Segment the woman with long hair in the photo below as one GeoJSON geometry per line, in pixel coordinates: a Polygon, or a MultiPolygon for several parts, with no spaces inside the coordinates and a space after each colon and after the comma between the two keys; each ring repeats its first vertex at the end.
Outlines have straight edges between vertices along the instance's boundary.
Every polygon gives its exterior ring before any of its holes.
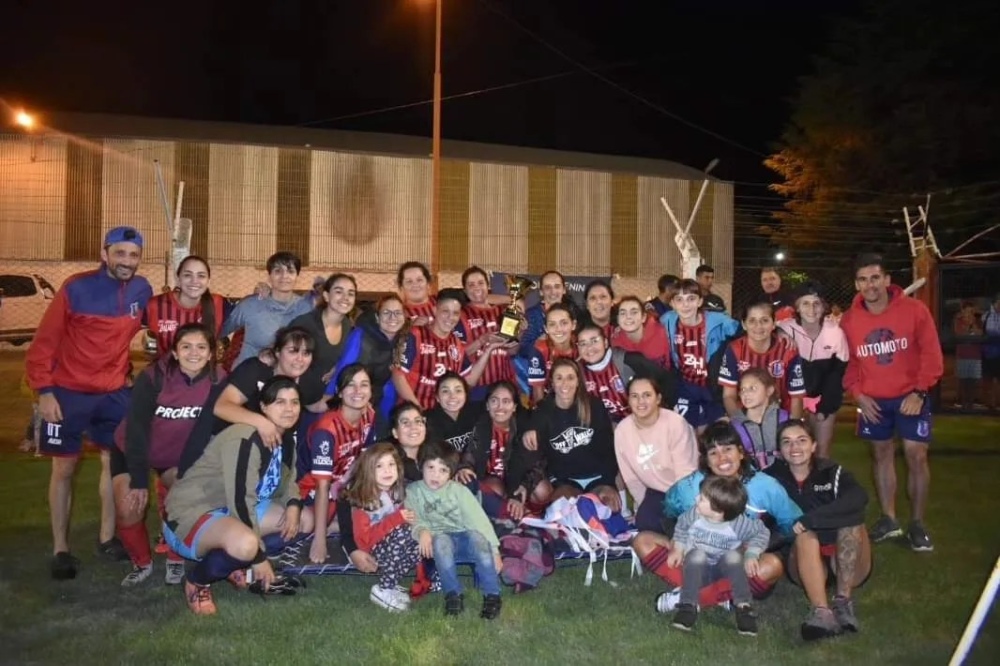
{"type": "Polygon", "coordinates": [[[587,314],[586,321],[600,327],[606,338],[610,339],[615,325],[613,319],[613,315],[615,294],[609,282],[602,279],[592,281],[585,286],[584,298],[587,314]]]}
{"type": "Polygon", "coordinates": [[[564,303],[554,303],[548,307],[544,315],[545,327],[545,336],[539,339],[529,348],[521,351],[525,361],[527,381],[531,389],[532,402],[536,404],[542,400],[551,387],[551,371],[554,361],[560,358],[575,359],[577,354],[574,333],[577,323],[572,310],[564,303]]]}
{"type": "Polygon", "coordinates": [[[178,266],[176,271],[177,285],[176,289],[154,296],[146,306],[145,317],[149,335],[155,338],[157,359],[172,353],[175,334],[184,324],[200,322],[204,324],[217,340],[231,308],[227,300],[209,290],[211,268],[204,258],[190,254],[178,266]]]}
{"type": "Polygon", "coordinates": [[[426,412],[428,439],[444,441],[462,453],[472,440],[474,428],[483,411],[483,404],[470,400],[470,390],[464,378],[457,373],[448,370],[437,381],[436,404],[426,412]]]}
{"type": "Polygon", "coordinates": [[[321,297],[316,307],[310,312],[296,318],[289,324],[309,331],[315,342],[311,364],[299,382],[306,405],[315,402],[322,397],[327,384],[331,379],[353,326],[350,316],[356,305],[357,284],[353,276],[338,272],[326,279],[321,288],[321,297]]]}

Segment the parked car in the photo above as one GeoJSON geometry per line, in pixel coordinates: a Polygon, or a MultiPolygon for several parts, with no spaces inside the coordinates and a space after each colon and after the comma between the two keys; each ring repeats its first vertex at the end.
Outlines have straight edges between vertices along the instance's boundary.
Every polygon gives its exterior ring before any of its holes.
{"type": "Polygon", "coordinates": [[[54,298],[56,290],[45,278],[37,274],[5,272],[0,274],[0,342],[8,342],[14,345],[22,345],[31,341],[46,309],[54,298]]]}

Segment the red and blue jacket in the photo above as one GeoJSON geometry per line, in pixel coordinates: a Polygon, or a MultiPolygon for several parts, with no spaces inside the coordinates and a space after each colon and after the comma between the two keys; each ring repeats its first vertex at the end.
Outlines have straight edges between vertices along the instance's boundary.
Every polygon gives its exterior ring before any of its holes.
{"type": "Polygon", "coordinates": [[[125,386],[129,368],[129,348],[132,339],[141,328],[144,308],[152,296],[152,288],[145,278],[138,276],[124,282],[110,276],[104,263],[97,270],[76,274],[67,279],[44,314],[26,356],[26,373],[29,386],[40,394],[48,392],[57,387],[85,393],[102,393],[115,391],[125,386]]]}

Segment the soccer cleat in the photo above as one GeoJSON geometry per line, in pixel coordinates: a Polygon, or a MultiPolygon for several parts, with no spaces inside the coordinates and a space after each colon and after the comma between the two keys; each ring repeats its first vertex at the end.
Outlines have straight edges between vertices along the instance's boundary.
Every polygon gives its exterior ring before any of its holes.
{"type": "Polygon", "coordinates": [[[187,580],[184,580],[184,592],[187,603],[190,609],[197,615],[214,615],[217,611],[209,586],[198,585],[187,580]]]}
{"type": "Polygon", "coordinates": [[[134,565],[132,571],[122,580],[121,585],[123,587],[133,587],[138,585],[149,578],[151,576],[153,567],[151,562],[144,566],[134,565]]]}
{"type": "Polygon", "coordinates": [[[51,574],[54,579],[59,580],[68,580],[76,577],[79,564],[79,560],[68,552],[62,551],[55,554],[52,559],[50,564],[51,574]]]}
{"type": "Polygon", "coordinates": [[[464,595],[457,593],[450,593],[446,595],[445,602],[445,615],[452,616],[459,615],[464,612],[464,595]]]}
{"type": "Polygon", "coordinates": [[[483,599],[483,605],[480,617],[487,620],[492,620],[499,617],[502,605],[502,601],[500,595],[485,595],[483,599]]]}
{"type": "Polygon", "coordinates": [[[874,543],[878,543],[893,538],[898,538],[903,536],[903,532],[896,520],[883,514],[876,522],[869,531],[870,540],[874,543]]]}
{"type": "Polygon", "coordinates": [[[408,610],[410,602],[409,595],[403,591],[397,588],[384,588],[377,584],[371,588],[370,596],[370,600],[377,605],[391,612],[404,612],[408,610]]]}
{"type": "Polygon", "coordinates": [[[130,557],[121,542],[117,537],[113,537],[106,542],[98,542],[97,549],[97,554],[103,558],[112,561],[130,561],[130,557]]]}
{"type": "Polygon", "coordinates": [[[678,606],[680,599],[680,588],[676,588],[662,593],[657,596],[655,602],[655,608],[658,613],[670,613],[678,606]]]}
{"type": "Polygon", "coordinates": [[[829,608],[821,607],[814,607],[803,623],[800,628],[801,635],[804,640],[809,641],[832,637],[841,633],[841,628],[833,612],[829,608]]]}
{"type": "Polygon", "coordinates": [[[735,606],[735,618],[738,634],[746,636],[756,636],[758,633],[758,628],[757,615],[751,604],[740,604],[735,606]]]}
{"type": "Polygon", "coordinates": [[[934,547],[930,537],[923,525],[921,521],[912,521],[908,527],[907,534],[911,549],[916,552],[932,552],[934,547]]]}
{"type": "Polygon", "coordinates": [[[682,603],[676,604],[676,610],[672,622],[672,626],[683,631],[692,631],[698,619],[698,608],[694,604],[682,603]]]}
{"type": "Polygon", "coordinates": [[[298,589],[306,587],[304,580],[290,576],[276,576],[271,582],[267,589],[264,588],[262,581],[258,580],[250,584],[248,589],[252,593],[257,594],[264,598],[267,596],[293,596],[297,593],[298,589]]]}
{"type": "Polygon", "coordinates": [[[183,581],[185,573],[185,567],[184,562],[167,560],[166,564],[166,568],[164,580],[165,584],[170,585],[178,585],[183,581]]]}
{"type": "Polygon", "coordinates": [[[835,618],[841,629],[845,631],[858,632],[860,627],[855,613],[853,600],[849,598],[837,595],[833,600],[833,611],[835,618]]]}

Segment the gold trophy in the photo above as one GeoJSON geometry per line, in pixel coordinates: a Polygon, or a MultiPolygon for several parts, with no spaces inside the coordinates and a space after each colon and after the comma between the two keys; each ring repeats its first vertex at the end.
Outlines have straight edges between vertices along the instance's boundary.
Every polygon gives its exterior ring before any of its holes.
{"type": "Polygon", "coordinates": [[[498,323],[498,335],[511,341],[519,340],[524,324],[523,309],[516,303],[529,291],[538,287],[537,283],[527,277],[505,274],[504,278],[510,297],[510,304],[503,312],[498,323]]]}

